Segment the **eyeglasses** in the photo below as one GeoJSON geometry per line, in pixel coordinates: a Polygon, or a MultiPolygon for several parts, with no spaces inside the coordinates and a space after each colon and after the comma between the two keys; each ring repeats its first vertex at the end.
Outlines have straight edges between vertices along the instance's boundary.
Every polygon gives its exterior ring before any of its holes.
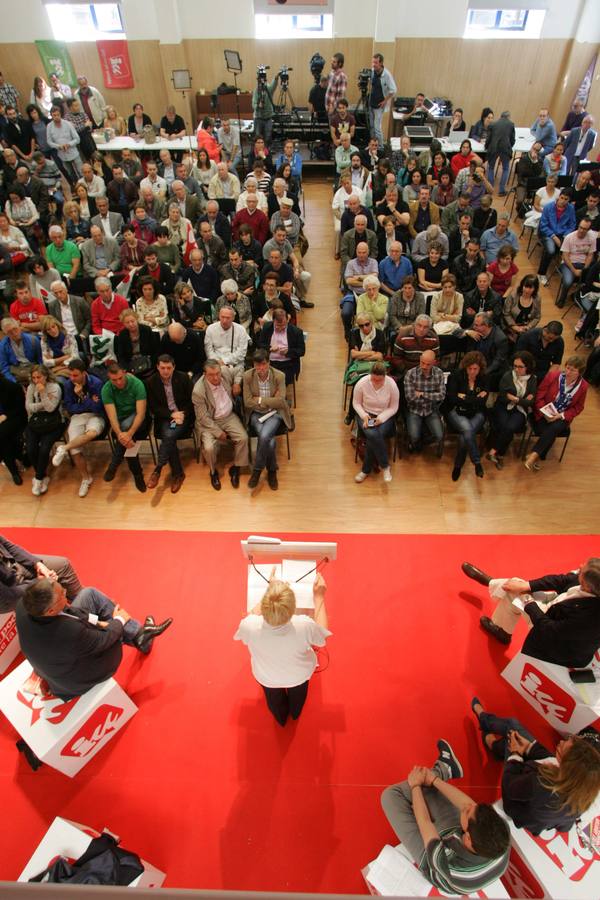
{"type": "Polygon", "coordinates": [[[371,323],[369,322],[361,322],[363,323],[358,323],[359,325],[359,327],[370,327],[371,323]]]}

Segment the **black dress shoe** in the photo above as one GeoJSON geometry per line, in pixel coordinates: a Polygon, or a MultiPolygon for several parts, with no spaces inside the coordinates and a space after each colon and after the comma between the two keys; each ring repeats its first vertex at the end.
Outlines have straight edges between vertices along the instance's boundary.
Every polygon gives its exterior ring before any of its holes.
{"type": "Polygon", "coordinates": [[[231,483],[233,488],[239,488],[240,479],[239,466],[232,466],[229,468],[229,472],[231,483]]]}
{"type": "Polygon", "coordinates": [[[18,469],[13,470],[15,471],[11,470],[11,476],[14,484],[17,485],[22,485],[23,483],[23,479],[18,469]]]}
{"type": "Polygon", "coordinates": [[[134,482],[136,487],[138,491],[143,493],[147,491],[146,483],[142,473],[134,473],[134,482]]]}
{"type": "Polygon", "coordinates": [[[461,474],[461,467],[457,466],[456,466],[452,469],[451,478],[452,476],[452,481],[455,482],[460,478],[461,474]]]}
{"type": "MultiPolygon", "coordinates": [[[[163,633],[172,623],[173,619],[169,618],[159,625],[153,624],[144,624],[134,639],[134,646],[142,653],[146,654],[150,653],[154,639],[163,633]]],[[[152,617],[147,617],[146,622],[147,623],[152,617]]]]}
{"type": "Polygon", "coordinates": [[[104,474],[103,479],[106,482],[111,482],[115,477],[118,468],[118,464],[116,465],[110,463],[104,474]]]}
{"type": "Polygon", "coordinates": [[[221,490],[221,484],[218,472],[216,470],[210,473],[210,479],[212,487],[216,490],[221,490]]]}
{"type": "Polygon", "coordinates": [[[509,645],[511,641],[511,635],[499,626],[494,623],[488,616],[481,616],[480,621],[481,627],[491,636],[504,645],[509,645]]]}
{"type": "Polygon", "coordinates": [[[254,469],[248,481],[248,488],[253,489],[257,487],[260,479],[261,473],[261,469],[254,469]]]}
{"type": "Polygon", "coordinates": [[[278,489],[278,482],[276,469],[271,471],[268,471],[267,476],[268,483],[270,487],[274,491],[278,489]]]}
{"type": "Polygon", "coordinates": [[[313,302],[305,300],[300,300],[300,306],[303,308],[314,308],[315,304],[313,302]]]}
{"type": "Polygon", "coordinates": [[[464,562],[461,566],[463,572],[470,578],[485,586],[489,586],[492,577],[468,562],[464,562]]]}

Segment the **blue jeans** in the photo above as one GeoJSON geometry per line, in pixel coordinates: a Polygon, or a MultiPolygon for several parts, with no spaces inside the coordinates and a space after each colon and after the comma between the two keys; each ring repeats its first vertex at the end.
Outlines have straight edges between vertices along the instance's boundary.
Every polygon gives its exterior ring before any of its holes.
{"type": "Polygon", "coordinates": [[[483,735],[492,734],[499,735],[501,739],[495,743],[491,749],[494,755],[498,758],[502,760],[506,759],[509,754],[507,735],[509,731],[516,731],[525,738],[530,741],[536,740],[533,736],[517,719],[500,717],[490,712],[482,712],[479,717],[479,726],[483,735]]]}
{"type": "MultiPolygon", "coordinates": [[[[562,304],[566,300],[568,292],[576,280],[575,276],[569,267],[564,262],[558,267],[562,278],[562,283],[559,295],[557,299],[557,304],[562,304]]],[[[572,263],[573,267],[580,271],[584,268],[584,263],[572,263]]],[[[577,281],[582,282],[580,277],[577,281]]]]}
{"type": "Polygon", "coordinates": [[[190,433],[190,423],[186,422],[171,429],[170,420],[164,420],[159,423],[160,445],[158,452],[157,468],[162,468],[168,461],[173,476],[178,477],[183,474],[183,470],[177,445],[177,440],[190,433]]]}
{"type": "Polygon", "coordinates": [[[375,108],[369,107],[369,114],[370,136],[376,138],[379,147],[384,147],[384,141],[382,129],[382,121],[385,109],[382,107],[375,108]]]}
{"type": "Polygon", "coordinates": [[[422,427],[425,422],[432,436],[436,442],[440,442],[443,437],[443,429],[440,417],[437,412],[424,416],[408,411],[406,415],[406,421],[410,444],[414,447],[420,444],[422,433],[422,427]]]}
{"type": "Polygon", "coordinates": [[[386,438],[390,437],[394,434],[395,424],[393,417],[387,420],[381,424],[373,427],[364,428],[363,424],[357,416],[357,423],[359,432],[364,438],[366,443],[365,458],[362,466],[362,470],[365,474],[369,474],[372,470],[375,463],[381,468],[387,468],[389,465],[389,460],[386,443],[386,438]]]}
{"type": "Polygon", "coordinates": [[[476,413],[473,417],[469,418],[458,413],[454,409],[447,414],[446,418],[452,429],[458,433],[458,444],[454,464],[455,467],[462,467],[465,461],[468,452],[471,461],[474,465],[480,463],[480,457],[479,448],[477,442],[477,434],[481,429],[485,421],[485,414],[481,412],[476,413]]]}
{"type": "Polygon", "coordinates": [[[258,440],[256,454],[253,465],[253,469],[257,470],[261,470],[266,467],[268,471],[276,471],[278,467],[276,457],[276,434],[280,427],[283,421],[282,417],[277,413],[270,417],[265,421],[261,423],[259,420],[262,414],[258,412],[253,412],[250,420],[252,428],[258,436],[258,440]]]}
{"type": "Polygon", "coordinates": [[[254,135],[255,139],[262,136],[268,149],[271,144],[273,128],[273,118],[266,119],[254,118],[254,135]]]}
{"type": "Polygon", "coordinates": [[[488,158],[488,179],[492,185],[494,185],[495,179],[495,168],[497,160],[499,159],[502,167],[502,172],[500,181],[499,192],[504,193],[506,189],[506,185],[508,177],[512,156],[508,154],[489,153],[488,158]]]}
{"type": "Polygon", "coordinates": [[[559,251],[559,247],[553,239],[552,237],[540,236],[543,248],[542,255],[538,272],[538,275],[545,275],[549,266],[552,257],[559,251]]]}
{"type": "Polygon", "coordinates": [[[352,323],[356,310],[356,301],[353,294],[350,293],[345,295],[340,302],[341,312],[341,316],[343,324],[345,337],[348,339],[352,327],[352,323]]]}
{"type": "MultiPolygon", "coordinates": [[[[110,621],[113,617],[113,612],[115,608],[115,603],[109,598],[96,588],[90,587],[81,589],[71,604],[75,608],[96,614],[100,621],[110,621]]],[[[124,626],[123,635],[123,643],[131,645],[142,627],[137,620],[130,618],[124,626]]]]}

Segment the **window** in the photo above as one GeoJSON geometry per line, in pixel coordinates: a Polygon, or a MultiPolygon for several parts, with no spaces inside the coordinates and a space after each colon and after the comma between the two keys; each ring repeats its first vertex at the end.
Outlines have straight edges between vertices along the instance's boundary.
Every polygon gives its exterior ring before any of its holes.
{"type": "Polygon", "coordinates": [[[55,39],[68,42],[83,41],[93,41],[113,38],[126,37],[119,3],[83,3],[79,4],[47,3],[46,8],[55,39]]]}
{"type": "Polygon", "coordinates": [[[540,36],[545,14],[545,10],[535,9],[512,9],[468,8],[464,38],[482,38],[486,39],[495,38],[536,38],[540,36]]]}
{"type": "Polygon", "coordinates": [[[283,14],[271,15],[255,14],[255,38],[261,39],[308,38],[322,37],[330,39],[333,35],[333,15],[287,15],[283,14]]]}

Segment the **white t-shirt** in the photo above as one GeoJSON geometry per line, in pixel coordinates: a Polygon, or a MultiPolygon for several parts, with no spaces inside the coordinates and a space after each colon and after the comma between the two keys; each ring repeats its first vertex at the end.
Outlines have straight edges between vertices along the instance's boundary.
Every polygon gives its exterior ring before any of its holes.
{"type": "Polygon", "coordinates": [[[250,614],[242,620],[234,636],[234,640],[240,640],[249,647],[253,675],[262,686],[276,688],[285,688],[298,686],[310,678],[316,668],[317,660],[312,646],[324,646],[327,638],[331,633],[306,615],[293,615],[291,621],[282,626],[274,627],[265,622],[261,615],[250,614]]]}

